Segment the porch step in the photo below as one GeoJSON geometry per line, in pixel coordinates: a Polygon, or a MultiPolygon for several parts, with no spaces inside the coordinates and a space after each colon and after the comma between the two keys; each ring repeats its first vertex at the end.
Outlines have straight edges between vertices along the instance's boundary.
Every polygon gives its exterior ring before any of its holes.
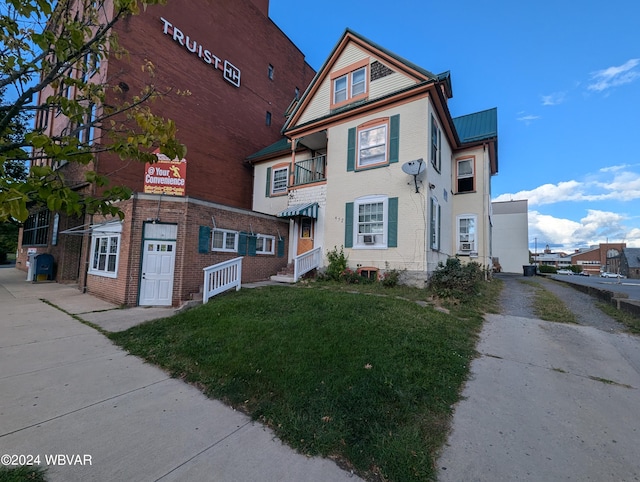
{"type": "Polygon", "coordinates": [[[285,275],[279,274],[270,277],[271,281],[273,281],[281,283],[288,283],[292,284],[295,283],[294,279],[293,274],[289,275],[285,275]]]}

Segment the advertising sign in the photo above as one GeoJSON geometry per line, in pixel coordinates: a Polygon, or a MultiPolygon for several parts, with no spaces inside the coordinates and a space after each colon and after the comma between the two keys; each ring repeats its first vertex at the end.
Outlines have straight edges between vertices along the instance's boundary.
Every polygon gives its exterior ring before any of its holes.
{"type": "Polygon", "coordinates": [[[184,196],[186,187],[186,159],[170,159],[166,156],[157,152],[158,162],[152,164],[146,163],[145,168],[144,193],[153,194],[163,194],[177,196],[184,196]]]}

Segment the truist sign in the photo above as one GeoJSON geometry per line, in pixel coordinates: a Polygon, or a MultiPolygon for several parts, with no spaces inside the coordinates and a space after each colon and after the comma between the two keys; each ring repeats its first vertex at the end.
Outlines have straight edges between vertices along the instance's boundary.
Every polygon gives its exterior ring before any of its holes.
{"type": "Polygon", "coordinates": [[[240,87],[240,77],[241,71],[227,60],[223,61],[203,46],[177,28],[161,16],[161,20],[164,24],[163,33],[172,37],[174,41],[185,47],[190,52],[197,55],[202,61],[212,66],[216,69],[222,71],[224,79],[236,87],[240,87]]]}

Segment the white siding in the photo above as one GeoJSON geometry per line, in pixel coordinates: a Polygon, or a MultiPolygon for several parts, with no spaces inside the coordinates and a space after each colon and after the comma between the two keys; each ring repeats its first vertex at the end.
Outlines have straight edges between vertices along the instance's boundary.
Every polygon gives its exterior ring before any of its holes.
{"type": "Polygon", "coordinates": [[[253,203],[252,210],[263,213],[274,215],[288,207],[288,196],[284,195],[271,197],[267,197],[266,193],[267,175],[267,169],[277,164],[281,164],[286,162],[290,162],[292,156],[288,155],[281,158],[267,162],[259,163],[254,166],[253,199],[253,203]]]}
{"type": "Polygon", "coordinates": [[[404,173],[401,168],[404,162],[426,157],[427,147],[426,121],[427,103],[425,99],[377,114],[360,118],[330,129],[329,134],[328,158],[330,163],[327,190],[325,237],[324,251],[344,245],[345,233],[345,205],[357,198],[369,195],[381,195],[398,198],[398,247],[378,250],[354,249],[345,249],[351,267],[358,265],[385,268],[387,263],[390,268],[413,271],[426,271],[426,254],[425,235],[427,228],[428,181],[424,172],[419,178],[422,182],[419,193],[416,193],[412,177],[404,173]],[[347,172],[346,167],[348,129],[377,118],[391,116],[400,113],[400,139],[399,162],[383,167],[357,172],[347,172]]]}
{"type": "MultiPolygon", "coordinates": [[[[302,124],[330,114],[331,94],[331,84],[330,73],[328,73],[319,87],[315,95],[301,115],[297,124],[302,124]]],[[[413,78],[396,71],[396,72],[369,83],[369,100],[375,99],[403,89],[417,83],[413,78]]],[[[335,72],[361,61],[369,58],[370,64],[378,60],[370,55],[370,53],[362,49],[355,44],[351,43],[344,50],[337,59],[330,72],[335,72]]],[[[371,71],[369,67],[369,77],[371,71]]]]}

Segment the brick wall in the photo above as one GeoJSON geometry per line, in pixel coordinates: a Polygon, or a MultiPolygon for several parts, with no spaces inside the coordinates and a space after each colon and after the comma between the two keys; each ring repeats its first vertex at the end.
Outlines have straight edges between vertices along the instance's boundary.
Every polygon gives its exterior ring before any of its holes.
{"type": "MultiPolygon", "coordinates": [[[[232,206],[251,208],[252,196],[252,169],[243,162],[246,157],[278,140],[285,120],[284,113],[293,99],[296,87],[302,93],[315,73],[305,61],[303,54],[265,14],[269,2],[195,0],[188,2],[169,2],[164,6],[151,6],[139,15],[127,18],[117,26],[119,42],[130,54],[124,59],[108,59],[108,76],[112,84],[125,83],[129,91],[117,94],[117,101],[130,101],[150,79],[140,68],[148,60],[154,67],[153,83],[163,94],[152,106],[153,111],[176,122],[178,139],[187,146],[187,164],[186,187],[187,195],[232,206]],[[222,60],[231,62],[241,73],[239,88],[224,80],[222,71],[205,62],[198,54],[200,45],[222,60]],[[192,48],[194,40],[198,46],[194,53],[165,33],[162,17],[188,37],[192,48]],[[267,111],[272,113],[270,127],[265,122],[267,111]],[[269,65],[273,66],[273,80],[268,77],[269,65]]],[[[143,192],[144,165],[136,163],[125,164],[117,157],[104,155],[99,158],[98,167],[101,173],[108,174],[113,183],[128,185],[137,192],[143,192]]]]}
{"type": "MultiPolygon", "coordinates": [[[[164,197],[139,194],[119,205],[126,214],[122,230],[117,279],[88,274],[87,292],[119,305],[135,306],[138,302],[143,236],[145,223],[154,221],[177,225],[176,255],[174,273],[173,304],[177,306],[191,298],[192,293],[198,293],[203,283],[203,268],[224,261],[238,257],[237,253],[210,252],[211,242],[209,238],[207,253],[198,253],[199,226],[213,227],[213,219],[217,228],[276,236],[282,236],[285,241],[285,253],[288,253],[288,221],[271,216],[194,199],[164,197]]],[[[243,256],[242,283],[267,279],[287,265],[287,256],[278,257],[276,249],[274,255],[243,256]]]]}

